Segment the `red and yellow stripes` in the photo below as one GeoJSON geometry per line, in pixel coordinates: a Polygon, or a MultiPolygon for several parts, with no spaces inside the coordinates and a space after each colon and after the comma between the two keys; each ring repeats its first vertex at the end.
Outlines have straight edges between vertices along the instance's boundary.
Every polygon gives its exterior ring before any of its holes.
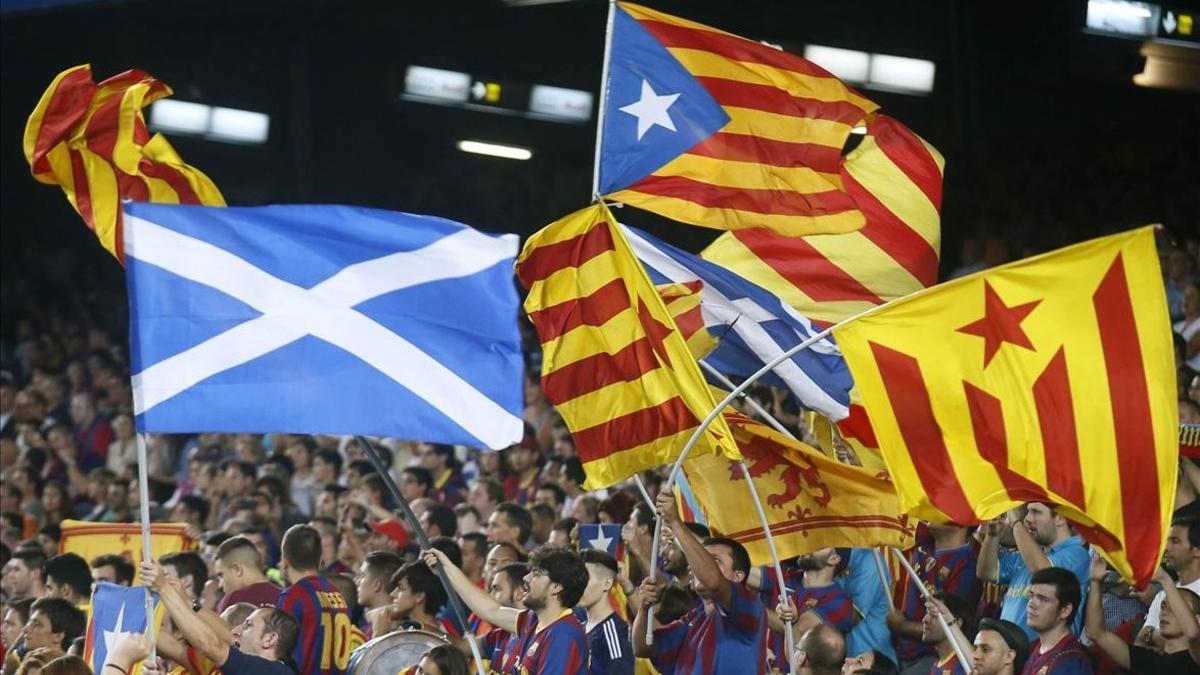
{"type": "Polygon", "coordinates": [[[734,271],[772,291],[816,323],[828,325],[888,301],[901,297],[936,283],[940,245],[941,182],[944,162],[939,153],[907,128],[884,115],[873,115],[867,126],[867,135],[840,167],[841,192],[867,218],[864,228],[844,234],[789,237],[768,229],[739,230],[721,235],[701,256],[734,271]]]}
{"type": "Polygon", "coordinates": [[[1179,451],[1177,409],[1174,403],[1174,365],[1164,295],[1152,227],[1084,243],[934,287],[833,331],[852,371],[886,462],[895,480],[905,512],[936,522],[979,523],[1027,500],[1055,503],[1128,579],[1144,584],[1153,574],[1171,517],[1179,451]],[[962,327],[982,322],[1004,337],[998,347],[962,327]],[[993,289],[1003,305],[985,310],[985,288],[993,289]],[[1002,314],[1036,301],[1029,314],[1002,314]]]}
{"type": "Polygon", "coordinates": [[[620,2],[621,9],[629,13],[688,70],[730,117],[730,121],[718,132],[637,183],[613,194],[613,198],[684,222],[721,229],[767,228],[789,235],[850,232],[864,226],[865,216],[842,188],[840,152],[851,130],[879,107],[809,61],[753,41],[636,5],[620,2]]]}
{"type": "Polygon", "coordinates": [[[169,87],[139,70],[130,70],[95,85],[88,64],[63,71],[53,80],[26,123],[23,149],[36,181],[60,185],[73,207],[110,253],[123,260],[120,220],[122,200],[193,204],[225,205],[222,195],[206,175],[183,162],[163,136],[149,134],[141,110],[149,104],[172,93],[169,87]]]}
{"type": "MultiPolygon", "coordinates": [[[[614,484],[640,471],[673,461],[704,416],[716,405],[667,308],[603,204],[579,211],[548,226],[528,240],[517,263],[517,276],[530,293],[524,305],[543,346],[542,387],[547,398],[555,404],[571,432],[587,475],[587,488],[593,489],[614,484]]],[[[719,417],[701,438],[696,452],[739,457],[723,421],[719,417]]]]}
{"type": "Polygon", "coordinates": [[[699,280],[695,281],[661,285],[657,287],[666,307],[671,314],[690,351],[697,360],[704,358],[718,346],[718,341],[706,328],[701,309],[703,282],[699,280]]]}

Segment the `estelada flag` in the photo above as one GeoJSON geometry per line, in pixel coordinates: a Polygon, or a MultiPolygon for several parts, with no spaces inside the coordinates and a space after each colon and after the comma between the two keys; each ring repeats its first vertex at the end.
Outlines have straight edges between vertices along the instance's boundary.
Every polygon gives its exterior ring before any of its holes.
{"type": "MultiPolygon", "coordinates": [[[[110,651],[117,641],[125,638],[127,634],[145,633],[147,626],[147,621],[145,601],[146,589],[141,586],[127,587],[105,582],[96,583],[89,608],[83,656],[95,673],[101,672],[110,651]]],[[[158,631],[166,607],[154,596],[154,615],[152,619],[155,635],[158,631]]],[[[131,670],[131,675],[141,672],[142,663],[138,661],[131,670]]]]}
{"type": "MultiPolygon", "coordinates": [[[[139,565],[142,561],[142,545],[141,526],[137,523],[105,523],[71,520],[66,520],[61,523],[60,553],[77,553],[88,562],[100,555],[116,553],[127,558],[135,565],[135,584],[140,577],[139,565]]],[[[186,532],[186,523],[152,523],[150,527],[152,556],[157,560],[166,554],[195,549],[195,544],[186,532]]]]}
{"type": "Polygon", "coordinates": [[[1151,226],[1083,243],[943,284],[893,303],[833,331],[850,366],[906,513],[934,522],[980,523],[1026,501],[1053,502],[1126,578],[1141,584],[1150,579],[1160,557],[1173,506],[1179,450],[1174,361],[1165,295],[1151,226]]]}
{"type": "Polygon", "coordinates": [[[225,206],[224,198],[208,176],[183,161],[164,136],[149,133],[141,109],[173,93],[170,87],[139,70],[130,70],[95,84],[89,64],[64,70],[52,81],[28,119],[24,135],[24,153],[36,181],[61,186],[67,198],[106,250],[123,262],[121,200],[225,206]]]}
{"type": "MultiPolygon", "coordinates": [[[[912,546],[916,521],[901,513],[896,491],[886,473],[843,464],[804,444],[740,414],[727,411],[723,414],[743,456],[771,527],[780,558],[788,558],[828,547],[912,546]]],[[[723,458],[710,455],[687,458],[682,468],[703,521],[710,529],[745,545],[754,564],[769,564],[772,559],[763,530],[739,465],[723,458]]]]}
{"type": "MultiPolygon", "coordinates": [[[[571,214],[542,229],[527,241],[516,264],[518,278],[529,291],[524,307],[542,342],[542,390],[559,412],[571,433],[587,476],[585,489],[607,487],[638,472],[673,462],[702,419],[716,406],[695,360],[656,289],[606,206],[601,203],[571,214]]],[[[722,419],[718,416],[700,437],[693,454],[718,454],[731,459],[741,458],[722,419]]]]}
{"type": "Polygon", "coordinates": [[[812,62],[755,41],[623,1],[613,8],[599,161],[599,193],[685,223],[721,229],[764,227],[792,235],[853,231],[865,225],[864,214],[842,187],[841,152],[853,128],[879,107],[812,62]]]}

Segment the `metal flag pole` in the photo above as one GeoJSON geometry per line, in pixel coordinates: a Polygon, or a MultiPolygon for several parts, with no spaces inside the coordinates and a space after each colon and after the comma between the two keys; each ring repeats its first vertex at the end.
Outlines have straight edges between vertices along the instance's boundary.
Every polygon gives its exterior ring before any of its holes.
{"type": "MultiPolygon", "coordinates": [[[[366,457],[380,476],[392,497],[399,505],[423,549],[431,549],[431,542],[408,503],[403,497],[390,472],[383,464],[369,442],[363,436],[355,435],[355,439],[366,457]]],[[[478,675],[486,675],[482,665],[483,661],[475,636],[470,631],[466,613],[460,598],[451,585],[444,569],[439,565],[436,572],[447,593],[451,606],[464,629],[463,633],[471,649],[475,662],[478,675]]]]}
{"type": "Polygon", "coordinates": [[[592,186],[593,201],[597,203],[601,201],[599,184],[600,180],[601,151],[603,137],[603,131],[608,98],[609,70],[612,42],[616,0],[609,0],[606,24],[605,43],[600,90],[599,90],[598,113],[594,158],[592,186]]]}
{"type": "Polygon", "coordinates": [[[894,600],[892,596],[891,588],[882,558],[883,552],[877,548],[872,550],[872,557],[886,595],[887,601],[890,609],[895,609],[894,600]]]}
{"type": "Polygon", "coordinates": [[[647,489],[640,475],[636,473],[633,478],[640,494],[653,511],[656,507],[656,506],[647,489]]]}
{"type": "MultiPolygon", "coordinates": [[[[757,413],[773,428],[793,440],[800,440],[777,419],[773,416],[754,398],[746,394],[742,394],[740,398],[746,403],[757,413]]],[[[719,381],[722,385],[731,390],[735,388],[734,383],[726,376],[704,360],[697,361],[705,371],[719,381]]]]}
{"type": "MultiPolygon", "coordinates": [[[[772,560],[779,587],[779,599],[781,604],[786,604],[786,596],[787,590],[778,551],[758,492],[745,462],[738,462],[739,466],[751,495],[763,529],[772,560]]],[[[771,415],[751,396],[743,395],[742,399],[767,420],[776,430],[792,439],[797,440],[780,422],[771,415]]],[[[786,621],[785,639],[787,658],[792,673],[797,671],[797,666],[794,662],[794,649],[793,622],[786,621]]],[[[725,375],[703,360],[698,360],[701,367],[723,385],[732,390],[736,387],[725,375]]]]}
{"type": "MultiPolygon", "coordinates": [[[[972,662],[956,639],[955,640],[945,617],[939,610],[936,614],[940,627],[943,631],[945,637],[949,640],[964,671],[970,672],[972,668],[972,662]]],[[[893,554],[905,568],[912,579],[917,585],[922,595],[928,600],[932,600],[932,594],[911,565],[901,552],[893,547],[891,549],[893,554]]]]}
{"type": "MultiPolygon", "coordinates": [[[[136,433],[138,460],[140,525],[142,546],[142,561],[150,561],[154,558],[151,537],[148,480],[148,453],[144,433],[136,433]]],[[[153,617],[155,616],[153,594],[150,589],[143,584],[145,598],[146,626],[146,635],[150,649],[147,661],[152,663],[156,661],[156,647],[153,617]]]]}

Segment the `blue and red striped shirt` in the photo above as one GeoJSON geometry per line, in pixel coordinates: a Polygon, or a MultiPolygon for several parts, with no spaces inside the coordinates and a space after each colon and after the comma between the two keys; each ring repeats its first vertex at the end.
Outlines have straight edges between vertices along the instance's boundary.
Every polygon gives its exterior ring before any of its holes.
{"type": "Polygon", "coordinates": [[[664,675],[704,675],[727,672],[764,673],[767,668],[767,620],[764,606],[758,594],[742,583],[731,583],[731,603],[727,610],[709,601],[669,625],[656,629],[652,657],[653,665],[664,675]]]}
{"type": "Polygon", "coordinates": [[[330,581],[323,577],[314,575],[299,580],[281,593],[276,602],[276,607],[290,614],[299,623],[300,631],[293,657],[299,669],[297,675],[340,675],[346,672],[353,643],[353,626],[345,600],[330,581]]]}
{"type": "Polygon", "coordinates": [[[492,671],[504,675],[587,675],[589,656],[587,638],[583,627],[570,610],[565,610],[555,621],[539,629],[537,613],[528,609],[520,612],[517,619],[517,631],[510,639],[499,664],[493,659],[492,671]]]}
{"type": "MultiPolygon", "coordinates": [[[[835,628],[845,636],[849,633],[855,622],[855,612],[851,595],[837,585],[814,588],[803,587],[803,572],[788,568],[784,572],[784,580],[790,596],[800,615],[807,611],[811,611],[818,615],[823,622],[835,628]]],[[[771,671],[791,672],[786,653],[786,640],[781,632],[771,630],[768,635],[771,671]]],[[[773,607],[778,604],[779,598],[777,579],[772,569],[764,566],[760,568],[762,572],[760,594],[764,606],[773,607]]]]}
{"type": "MultiPolygon", "coordinates": [[[[910,555],[910,561],[918,572],[922,580],[931,591],[937,590],[957,596],[973,605],[979,601],[980,584],[976,576],[977,549],[969,543],[950,549],[930,551],[924,548],[913,549],[910,555]]],[[[915,581],[909,578],[904,587],[898,590],[896,605],[910,621],[921,622],[926,614],[924,599],[915,581]]],[[[933,647],[918,640],[900,636],[897,641],[897,654],[903,662],[935,654],[933,647]]]]}
{"type": "Polygon", "coordinates": [[[1074,634],[1068,633],[1045,653],[1041,653],[1041,638],[1036,639],[1030,646],[1030,651],[1021,675],[1092,675],[1093,671],[1087,652],[1074,634]]]}

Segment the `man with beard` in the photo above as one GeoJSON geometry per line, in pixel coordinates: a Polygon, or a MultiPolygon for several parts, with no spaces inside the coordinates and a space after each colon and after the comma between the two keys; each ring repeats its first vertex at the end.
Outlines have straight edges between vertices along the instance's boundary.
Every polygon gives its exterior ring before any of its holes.
{"type": "MultiPolygon", "coordinates": [[[[1008,588],[1002,605],[1001,618],[1021,626],[1031,640],[1037,637],[1035,630],[1027,624],[1026,609],[1032,576],[1039,571],[1052,567],[1064,568],[1075,575],[1077,588],[1088,583],[1090,557],[1080,537],[1074,534],[1065,518],[1045,503],[1028,503],[1024,521],[1016,522],[1013,512],[988,524],[977,563],[977,574],[980,579],[1007,584],[1008,588]],[[1018,550],[1000,555],[999,544],[1004,528],[1011,528],[1018,550]]],[[[1073,611],[1076,620],[1070,629],[1078,635],[1082,627],[1082,613],[1073,611]]]]}
{"type": "Polygon", "coordinates": [[[1024,630],[1015,624],[1000,619],[982,618],[975,638],[972,659],[972,675],[1017,675],[1022,672],[1024,664],[1028,656],[1029,643],[1024,630]]]}
{"type": "Polygon", "coordinates": [[[925,601],[927,608],[922,620],[921,641],[934,649],[935,661],[924,671],[929,675],[968,675],[958,658],[955,643],[965,653],[972,652],[977,622],[973,604],[956,595],[939,591],[934,593],[933,599],[925,601]],[[949,629],[949,635],[942,627],[941,622],[937,620],[939,615],[944,618],[949,629]]]}
{"type": "Polygon", "coordinates": [[[1170,577],[1160,566],[1155,579],[1163,585],[1167,600],[1161,607],[1159,633],[1164,643],[1163,654],[1141,646],[1131,646],[1106,628],[1103,613],[1100,585],[1107,573],[1107,566],[1101,558],[1094,558],[1091,570],[1091,592],[1087,601],[1085,627],[1088,635],[1120,667],[1133,673],[1154,673],[1160,675],[1171,675],[1196,672],[1200,653],[1200,596],[1188,589],[1174,586],[1170,577]]]}
{"type": "MultiPolygon", "coordinates": [[[[490,596],[503,607],[518,609],[522,607],[525,594],[524,578],[529,572],[528,564],[520,562],[502,564],[492,576],[488,591],[490,596]]],[[[482,658],[490,663],[502,664],[507,656],[510,643],[516,642],[508,631],[484,622],[472,612],[472,629],[478,636],[482,625],[488,628],[479,639],[482,658]]]]}
{"type": "Polygon", "coordinates": [[[1070,627],[1079,607],[1081,593],[1077,579],[1071,571],[1056,566],[1035,571],[1030,580],[1029,593],[1026,610],[1026,626],[1034,631],[1038,638],[1030,645],[1030,656],[1023,669],[1022,675],[1092,675],[1092,670],[1089,657],[1070,627]]]}
{"type": "Polygon", "coordinates": [[[729,538],[710,537],[702,541],[683,525],[672,492],[659,493],[656,504],[659,515],[671,529],[691,571],[693,590],[703,598],[703,604],[675,622],[654,631],[654,645],[645,645],[650,609],[659,601],[660,583],[651,575],[641,585],[642,603],[636,616],[633,641],[637,656],[650,658],[660,671],[696,675],[742,669],[750,673],[766,673],[766,612],[759,595],[745,584],[750,568],[749,555],[741,544],[729,538]]]}
{"type": "Polygon", "coordinates": [[[504,607],[490,595],[474,585],[462,571],[450,562],[444,553],[435,549],[422,550],[422,557],[431,568],[442,566],[454,590],[481,619],[510,632],[513,636],[500,664],[492,663],[492,670],[507,675],[586,675],[589,657],[587,640],[583,627],[571,612],[587,585],[588,571],[579,556],[568,549],[553,547],[541,547],[534,552],[529,563],[530,570],[524,579],[524,611],[504,607]]]}
{"type": "MultiPolygon", "coordinates": [[[[851,598],[835,581],[845,571],[850,555],[849,549],[826,548],[798,557],[798,564],[801,574],[785,579],[790,604],[777,607],[774,613],[767,613],[771,629],[770,642],[773,669],[783,670],[787,667],[783,657],[786,648],[783,632],[788,621],[792,622],[795,640],[820,624],[827,624],[845,636],[854,624],[854,610],[851,598]]],[[[753,571],[749,583],[751,587],[758,585],[764,604],[778,602],[779,592],[777,579],[769,568],[761,567],[753,571]]]]}

